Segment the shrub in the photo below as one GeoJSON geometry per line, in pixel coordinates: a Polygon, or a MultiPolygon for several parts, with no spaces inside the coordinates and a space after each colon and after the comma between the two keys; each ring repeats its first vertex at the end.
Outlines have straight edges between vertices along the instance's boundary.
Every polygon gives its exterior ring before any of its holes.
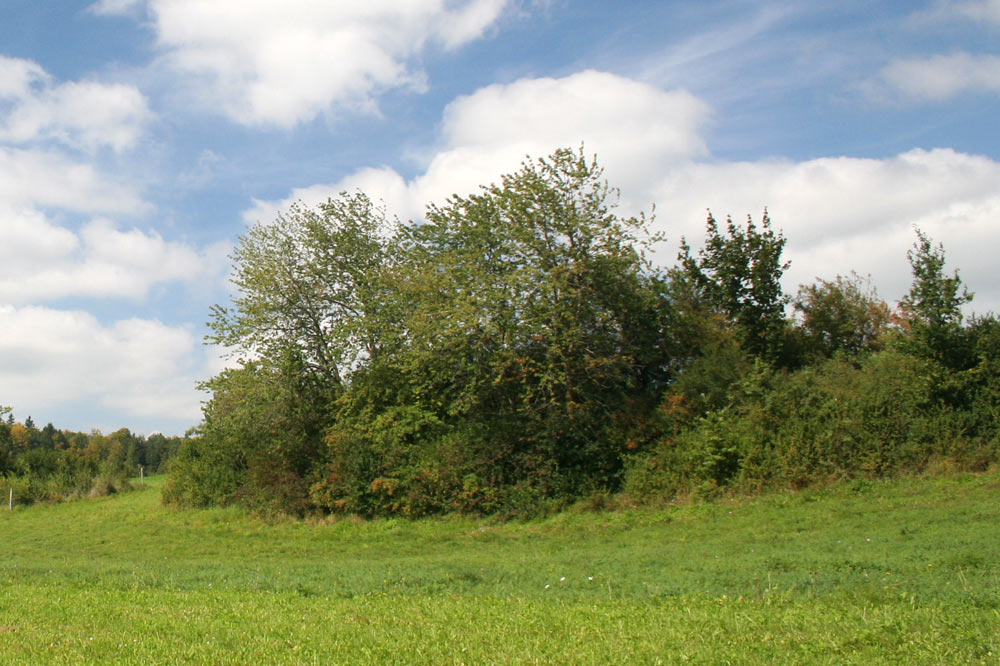
{"type": "Polygon", "coordinates": [[[968,411],[955,408],[942,398],[942,387],[962,378],[933,361],[886,349],[857,364],[840,357],[794,372],[773,372],[759,366],[742,381],[731,404],[698,418],[690,427],[662,441],[653,450],[630,461],[624,489],[636,499],[727,487],[753,491],[766,487],[798,487],[832,478],[888,475],[905,471],[921,471],[933,460],[950,459],[963,466],[976,467],[997,458],[996,422],[988,429],[970,427],[968,411]]]}

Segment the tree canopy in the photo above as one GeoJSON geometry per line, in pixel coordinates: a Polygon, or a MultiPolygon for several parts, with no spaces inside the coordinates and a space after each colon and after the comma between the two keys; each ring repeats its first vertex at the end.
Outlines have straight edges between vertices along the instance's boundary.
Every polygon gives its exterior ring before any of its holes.
{"type": "Polygon", "coordinates": [[[1000,328],[990,316],[964,323],[961,309],[970,299],[956,273],[945,275],[943,250],[921,232],[910,256],[914,283],[895,312],[856,274],[801,286],[794,301],[782,289],[785,239],[765,211],[761,224],[707,221],[705,241],[696,251],[682,238],[678,266],[660,270],[647,257],[660,237],[650,231],[651,218],[616,214],[617,192],[582,150],[565,150],[534,160],[474,193],[429,205],[423,222],[400,224],[362,193],[344,193],[311,210],[299,205],[241,236],[232,257],[235,298],[212,312],[210,341],[230,348],[237,364],[208,381],[203,423],[173,459],[165,500],[185,504],[239,503],[261,511],[420,515],[451,511],[525,516],[584,497],[626,491],[633,497],[775,483],[800,484],[829,474],[876,474],[923,465],[934,455],[972,463],[995,437],[1000,328]],[[947,450],[931,434],[948,431],[947,450]]]}

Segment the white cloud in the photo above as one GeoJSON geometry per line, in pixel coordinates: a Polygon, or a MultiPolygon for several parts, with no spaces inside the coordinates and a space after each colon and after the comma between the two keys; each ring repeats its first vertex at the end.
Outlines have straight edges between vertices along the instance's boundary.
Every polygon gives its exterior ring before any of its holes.
{"type": "Polygon", "coordinates": [[[184,244],[166,241],[158,233],[119,229],[102,215],[129,215],[144,212],[147,206],[131,188],[108,181],[92,166],[75,162],[57,153],[0,147],[0,303],[25,303],[74,297],[139,299],[145,296],[153,285],[168,282],[193,282],[218,274],[223,264],[220,251],[215,246],[199,250],[184,244]],[[55,210],[60,217],[86,215],[93,218],[75,232],[42,211],[55,210]]]}
{"type": "Polygon", "coordinates": [[[48,76],[42,67],[33,61],[7,57],[0,54],[0,100],[19,99],[30,96],[33,86],[45,83],[48,80],[48,76]]]}
{"type": "Polygon", "coordinates": [[[151,114],[144,96],[134,87],[121,84],[107,84],[94,81],[70,82],[54,84],[44,69],[30,61],[0,56],[0,103],[4,104],[0,118],[0,141],[22,144],[42,140],[54,140],[75,148],[91,151],[106,146],[121,152],[134,146],[151,114]]]}
{"type": "Polygon", "coordinates": [[[57,310],[33,306],[19,308],[0,304],[0,392],[5,401],[23,409],[40,410],[68,401],[91,400],[104,407],[120,410],[137,417],[153,416],[192,423],[199,419],[199,399],[193,385],[201,369],[195,366],[198,345],[191,330],[184,327],[172,327],[152,320],[128,319],[104,325],[87,312],[57,310]]]}
{"type": "Polygon", "coordinates": [[[287,198],[275,202],[255,201],[255,207],[243,214],[246,222],[267,221],[296,200],[311,206],[343,191],[363,190],[373,198],[385,201],[389,212],[404,219],[420,219],[427,203],[442,203],[453,194],[466,195],[518,168],[526,155],[545,156],[559,148],[583,146],[588,154],[596,153],[609,181],[623,189],[623,206],[636,210],[647,208],[652,201],[649,186],[652,175],[708,153],[699,131],[708,118],[708,106],[685,91],[666,92],[646,84],[603,72],[587,71],[563,78],[523,79],[507,85],[493,85],[453,101],[445,110],[442,125],[442,146],[430,159],[424,173],[410,182],[390,168],[364,168],[336,183],[315,185],[294,190],[287,198]]]}
{"type": "Polygon", "coordinates": [[[790,290],[817,277],[829,278],[855,270],[863,274],[871,273],[883,296],[892,301],[904,295],[911,278],[905,254],[915,239],[912,228],[915,224],[943,243],[950,262],[960,268],[965,281],[978,293],[975,310],[1000,309],[1000,288],[996,288],[991,248],[1000,247],[1000,217],[995,216],[1000,203],[995,184],[1000,181],[1000,164],[987,158],[943,149],[930,151],[914,150],[886,159],[825,158],[801,162],[781,161],[700,164],[668,172],[656,188],[657,223],[672,239],[660,255],[662,263],[672,263],[679,235],[686,235],[693,246],[701,244],[707,208],[721,221],[730,214],[741,223],[749,213],[758,224],[764,207],[787,238],[786,257],[793,261],[784,286],[790,290]]]}
{"type": "Polygon", "coordinates": [[[948,55],[937,55],[922,59],[894,60],[880,72],[882,81],[895,91],[907,97],[935,101],[945,100],[965,92],[980,93],[1000,93],[1000,56],[990,55],[976,55],[961,52],[948,55]]]}
{"type": "Polygon", "coordinates": [[[547,155],[557,148],[584,146],[587,153],[596,153],[609,179],[630,191],[648,179],[651,171],[708,154],[699,130],[709,117],[708,106],[685,90],[666,92],[648,84],[597,71],[585,71],[563,78],[524,79],[507,85],[492,85],[451,102],[444,112],[443,127],[444,148],[433,158],[425,174],[415,184],[426,199],[439,202],[452,193],[465,194],[497,179],[498,175],[515,169],[527,154],[535,156],[547,155]]]}
{"type": "Polygon", "coordinates": [[[30,149],[5,148],[0,145],[0,204],[17,207],[37,206],[42,207],[55,207],[82,212],[121,213],[133,214],[144,210],[146,205],[138,194],[131,188],[108,180],[91,165],[74,161],[59,153],[30,149]]]}
{"type": "Polygon", "coordinates": [[[508,0],[473,0],[451,11],[445,11],[438,16],[435,32],[443,42],[446,48],[452,49],[457,48],[468,42],[478,38],[494,23],[508,4],[508,0]]]}
{"type": "MultiPolygon", "coordinates": [[[[378,94],[393,88],[423,89],[425,76],[418,60],[429,48],[454,49],[480,37],[502,16],[511,0],[371,0],[364,2],[317,0],[289,0],[279,3],[268,0],[145,0],[163,57],[161,63],[182,77],[175,87],[208,110],[219,112],[243,124],[287,127],[338,111],[374,112],[378,94]]],[[[104,15],[133,13],[138,3],[127,0],[100,0],[90,10],[104,15]]]]}
{"type": "Polygon", "coordinates": [[[0,208],[0,227],[4,234],[4,242],[0,248],[0,302],[18,304],[75,297],[142,299],[154,285],[169,282],[197,282],[220,274],[224,265],[215,247],[200,251],[184,244],[166,241],[155,232],[143,232],[137,229],[121,231],[106,219],[98,218],[85,225],[78,234],[52,223],[40,213],[30,209],[20,210],[0,208]]]}
{"type": "Polygon", "coordinates": [[[562,79],[527,80],[486,88],[449,104],[442,123],[442,144],[422,175],[407,181],[391,168],[363,169],[334,184],[303,187],[281,201],[259,202],[244,215],[247,222],[266,221],[299,198],[309,206],[345,190],[362,189],[402,217],[419,218],[426,202],[442,203],[451,192],[465,194],[515,169],[525,153],[542,157],[558,147],[586,142],[587,153],[596,152],[610,184],[622,187],[622,213],[635,213],[656,202],[656,227],[666,233],[670,241],[657,251],[660,264],[674,265],[678,241],[683,234],[695,248],[702,241],[707,208],[722,222],[729,213],[740,222],[749,214],[758,222],[765,206],[788,240],[786,255],[793,263],[784,283],[789,292],[817,277],[828,278],[854,270],[872,275],[884,298],[895,300],[907,291],[911,277],[905,254],[914,241],[914,223],[944,244],[948,258],[976,293],[975,310],[1000,310],[1000,287],[995,286],[994,249],[1000,246],[999,162],[950,150],[914,150],[883,159],[832,157],[805,161],[777,160],[726,162],[708,157],[700,131],[708,112],[703,103],[684,92],[667,92],[607,74],[587,72],[562,79]]]}

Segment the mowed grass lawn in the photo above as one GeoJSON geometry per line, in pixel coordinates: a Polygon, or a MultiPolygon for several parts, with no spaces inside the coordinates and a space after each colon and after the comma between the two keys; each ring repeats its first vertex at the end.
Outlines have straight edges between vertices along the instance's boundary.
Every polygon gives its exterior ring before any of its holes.
{"type": "Polygon", "coordinates": [[[536,522],[503,524],[463,519],[267,523],[234,509],[178,511],[160,506],[158,477],[144,489],[115,497],[0,512],[0,664],[618,664],[622,663],[771,664],[959,664],[1000,662],[1000,473],[931,479],[845,483],[832,488],[743,500],[608,513],[570,512],[536,522]]]}

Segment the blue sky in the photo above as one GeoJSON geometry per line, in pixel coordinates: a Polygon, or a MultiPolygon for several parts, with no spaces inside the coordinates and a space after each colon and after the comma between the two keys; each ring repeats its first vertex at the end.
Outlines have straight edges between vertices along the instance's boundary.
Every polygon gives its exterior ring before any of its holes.
{"type": "Polygon", "coordinates": [[[15,416],[67,428],[182,433],[200,419],[198,383],[224,367],[217,350],[202,345],[210,305],[228,301],[228,252],[249,223],[266,222],[297,199],[310,206],[345,189],[362,188],[402,219],[419,219],[426,204],[473,189],[517,168],[522,158],[582,144],[604,164],[609,182],[621,188],[622,213],[656,210],[654,226],[669,236],[655,259],[671,265],[681,235],[698,244],[707,208],[720,217],[758,217],[765,206],[788,239],[786,289],[853,270],[871,276],[882,297],[894,304],[910,284],[906,255],[917,225],[942,244],[976,297],[974,311],[1000,311],[995,255],[1000,231],[1000,0],[940,0],[906,3],[843,2],[516,0],[283,0],[101,0],[94,2],[7,0],[0,7],[0,404],[13,407],[15,416]]]}

